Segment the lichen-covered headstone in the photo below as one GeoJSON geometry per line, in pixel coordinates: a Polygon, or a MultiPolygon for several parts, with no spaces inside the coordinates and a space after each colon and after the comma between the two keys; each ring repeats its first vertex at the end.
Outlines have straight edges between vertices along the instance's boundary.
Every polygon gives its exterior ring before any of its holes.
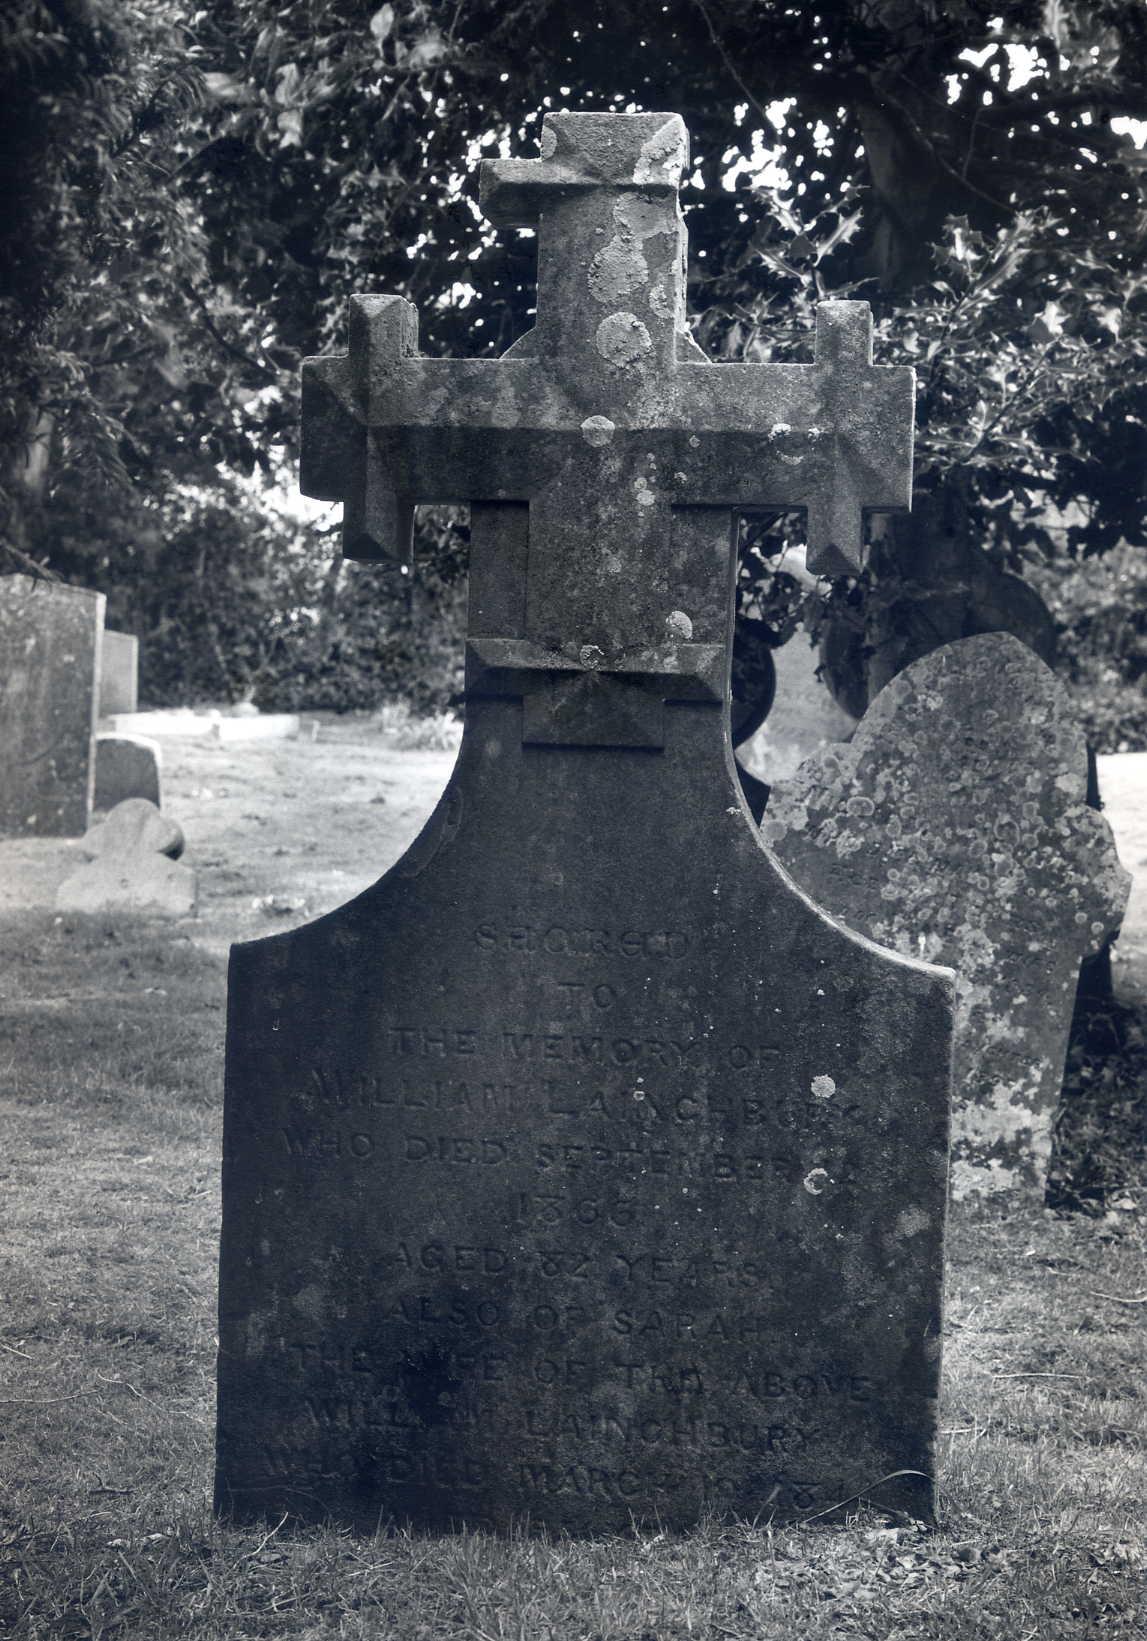
{"type": "Polygon", "coordinates": [[[539,226],[538,326],[502,360],[420,358],[413,308],[393,296],[353,302],[350,354],[305,367],[303,468],[307,491],[343,501],[345,547],[364,556],[407,548],[414,503],[444,497],[473,503],[466,728],[456,770],[437,810],[405,858],[361,897],[311,925],[233,950],[230,980],[220,1290],[217,1506],[236,1515],[505,1525],[516,1519],[577,1532],[625,1530],[634,1518],[684,1526],[710,1510],[788,1519],[863,1495],[927,1515],[933,1499],[952,978],[849,935],[791,887],[763,848],[734,782],[725,706],[737,505],[806,505],[819,565],[858,567],[862,506],[905,503],[911,468],[912,373],[871,364],[869,315],[862,303],[822,305],[813,364],[710,365],[684,330],[685,233],[677,197],[688,145],[675,115],[547,115],[540,161],[499,161],[484,169],[484,205],[496,222],[539,226]]]}
{"type": "Polygon", "coordinates": [[[0,576],[0,835],[78,836],[88,827],[92,803],[99,666],[105,603],[104,595],[20,574],[0,576]]]}
{"type": "Polygon", "coordinates": [[[1129,887],[1105,819],[1086,805],[1086,743],[1062,687],[1045,664],[1009,634],[990,634],[944,646],[904,670],[878,695],[847,746],[826,748],[804,763],[791,782],[774,787],[761,831],[799,886],[850,926],[883,945],[953,967],[957,971],[956,1100],[953,1118],[951,1182],[954,1197],[1016,1193],[1041,1198],[1080,962],[1118,925],[1129,887]]]}

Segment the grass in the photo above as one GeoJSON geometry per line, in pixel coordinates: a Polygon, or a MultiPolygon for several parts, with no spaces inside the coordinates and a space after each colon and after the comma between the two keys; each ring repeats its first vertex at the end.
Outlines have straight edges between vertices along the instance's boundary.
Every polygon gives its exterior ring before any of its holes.
{"type": "Polygon", "coordinates": [[[209,1512],[213,1430],[214,1310],[224,962],[171,929],[27,913],[3,928],[0,1099],[6,1138],[0,1169],[7,1224],[0,1255],[0,1467],[0,1635],[42,1641],[375,1637],[399,1641],[825,1641],[829,1638],[1067,1641],[1142,1637],[1143,1522],[1147,1521],[1142,1325],[1147,1309],[1143,1222],[1127,1189],[1101,1216],[962,1217],[952,1224],[946,1350],[941,1522],[933,1529],[863,1511],[846,1527],[709,1523],[681,1536],[648,1531],[588,1543],[531,1534],[427,1536],[398,1531],[357,1539],[335,1530],[235,1529],[215,1523],[209,1512]]]}

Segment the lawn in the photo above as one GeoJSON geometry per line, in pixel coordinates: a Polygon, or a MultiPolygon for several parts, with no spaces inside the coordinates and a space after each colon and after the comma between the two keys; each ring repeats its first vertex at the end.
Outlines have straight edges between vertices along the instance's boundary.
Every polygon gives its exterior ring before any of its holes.
{"type": "Polygon", "coordinates": [[[0,1167],[5,1208],[0,1354],[3,1417],[0,1636],[47,1638],[387,1637],[387,1641],[659,1641],[842,1636],[1047,1641],[1143,1636],[1143,1530],[1147,1515],[1143,1322],[1147,1309],[1142,1196],[1127,1190],[1096,1215],[959,1216],[950,1228],[940,1522],[934,1530],[865,1510],[847,1525],[708,1524],[680,1537],[649,1530],[595,1542],[460,1533],[443,1539],[396,1530],[363,1540],[333,1530],[231,1529],[211,1520],[214,1321],[226,940],[325,909],[374,875],[404,846],[449,759],[348,744],[336,750],[341,780],[307,781],[319,747],[275,751],[187,749],[169,771],[169,805],[185,822],[208,889],[200,922],[157,928],[110,918],[61,920],[44,907],[8,905],[1,926],[0,1104],[6,1140],[0,1167]],[[298,794],[294,807],[271,792],[277,780],[298,794]]]}

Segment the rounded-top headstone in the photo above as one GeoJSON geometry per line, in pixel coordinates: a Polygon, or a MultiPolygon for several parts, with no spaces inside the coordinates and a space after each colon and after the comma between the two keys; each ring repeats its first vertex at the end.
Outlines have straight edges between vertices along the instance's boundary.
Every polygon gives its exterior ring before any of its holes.
{"type": "Polygon", "coordinates": [[[944,646],[904,670],[876,697],[849,744],[828,746],[805,761],[792,779],[773,787],[761,834],[800,886],[828,911],[879,944],[955,968],[958,979],[951,1189],[955,1197],[1042,1190],[1080,962],[1119,925],[1129,886],[1104,817],[1086,805],[1086,742],[1065,691],[1045,664],[1011,635],[996,632],[944,646]]]}
{"type": "Polygon", "coordinates": [[[162,814],[154,804],[143,798],[129,798],[119,803],[109,812],[104,821],[90,828],[81,841],[81,847],[89,856],[96,857],[124,853],[161,854],[177,859],[184,849],[184,837],[181,827],[174,821],[162,814]]]}
{"type": "Polygon", "coordinates": [[[162,752],[158,741],[141,735],[119,734],[99,734],[96,739],[95,808],[108,812],[123,801],[133,798],[146,799],[158,807],[161,802],[161,780],[162,752]]]}

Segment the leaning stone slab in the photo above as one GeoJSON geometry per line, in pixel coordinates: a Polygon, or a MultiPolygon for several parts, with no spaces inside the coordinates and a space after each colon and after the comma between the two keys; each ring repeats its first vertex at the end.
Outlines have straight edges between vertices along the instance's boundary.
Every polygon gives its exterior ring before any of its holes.
{"type": "Polygon", "coordinates": [[[158,741],[142,736],[99,734],[96,739],[95,809],[110,810],[125,799],[138,798],[146,800],[158,807],[161,802],[160,774],[162,762],[162,752],[158,741]]]}
{"type": "Polygon", "coordinates": [[[1042,1194],[1080,962],[1118,927],[1129,888],[1106,821],[1086,804],[1086,745],[1062,686],[1043,662],[1009,634],[990,634],[947,645],[904,670],[879,693],[848,746],[826,748],[804,763],[792,781],[774,788],[762,827],[763,837],[802,888],[850,926],[885,946],[951,966],[957,972],[956,1094],[951,1173],[952,1195],[1042,1194]]]}
{"type": "Polygon", "coordinates": [[[300,732],[300,718],[293,714],[263,714],[258,716],[218,717],[213,728],[214,738],[225,743],[297,738],[300,732]]]}
{"type": "Polygon", "coordinates": [[[62,912],[102,913],[111,912],[175,918],[194,915],[197,907],[197,874],[193,869],[162,854],[117,852],[99,856],[64,881],[56,893],[56,909],[62,912]]]}
{"type": "Polygon", "coordinates": [[[102,641],[99,707],[99,716],[103,718],[122,713],[135,713],[137,709],[138,687],[139,639],[132,635],[105,628],[102,641]]]}
{"type": "Polygon", "coordinates": [[[93,742],[96,725],[100,644],[106,599],[101,594],[21,575],[0,576],[0,835],[78,836],[88,827],[93,795],[93,742]]]}
{"type": "Polygon", "coordinates": [[[677,197],[688,141],[675,115],[548,115],[539,160],[501,160],[483,172],[484,208],[497,223],[539,227],[538,323],[505,359],[421,357],[413,308],[395,296],[353,300],[350,355],[304,366],[304,489],[344,503],[344,547],[355,556],[405,552],[415,504],[447,495],[473,503],[465,739],[447,792],[416,844],[375,886],[327,918],[232,951],[224,1133],[216,1504],[233,1516],[507,1526],[524,1518],[556,1530],[614,1533],[637,1519],[684,1527],[710,1512],[791,1519],[863,1496],[927,1516],[935,1475],[952,975],[846,932],[793,886],[759,842],[726,753],[734,508],[759,504],[807,507],[816,566],[857,568],[863,507],[904,505],[911,480],[912,375],[872,364],[870,315],[862,303],[824,303],[808,364],[710,364],[684,328],[685,232],[677,197]]]}
{"type": "Polygon", "coordinates": [[[189,709],[159,710],[112,714],[107,721],[107,728],[114,734],[138,734],[150,737],[198,737],[210,735],[219,717],[218,712],[196,713],[189,709]]]}
{"type": "Polygon", "coordinates": [[[110,811],[103,821],[90,828],[80,842],[81,849],[91,857],[125,854],[160,854],[177,859],[184,849],[184,835],[178,823],[161,813],[154,803],[139,797],[124,799],[110,811]]]}

